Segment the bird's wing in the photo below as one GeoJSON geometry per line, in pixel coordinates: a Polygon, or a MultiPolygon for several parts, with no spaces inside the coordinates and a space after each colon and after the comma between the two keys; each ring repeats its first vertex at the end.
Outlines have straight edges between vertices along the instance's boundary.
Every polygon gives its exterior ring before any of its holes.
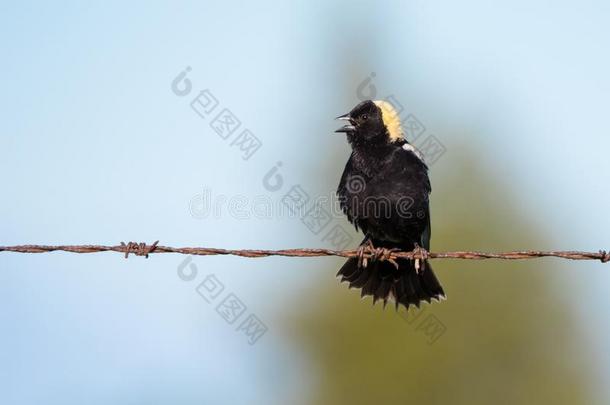
{"type": "Polygon", "coordinates": [[[390,172],[395,174],[389,174],[389,183],[393,184],[396,189],[390,190],[394,200],[397,196],[400,198],[407,196],[413,199],[414,205],[412,208],[416,215],[410,220],[404,221],[415,227],[420,229],[419,245],[427,250],[430,248],[431,228],[429,205],[429,195],[431,192],[431,186],[428,174],[428,167],[418,154],[407,148],[401,147],[402,150],[396,151],[391,159],[393,163],[390,167],[390,172]]]}
{"type": "Polygon", "coordinates": [[[344,212],[347,217],[349,222],[354,224],[357,230],[358,226],[354,219],[354,214],[355,213],[351,212],[350,206],[347,202],[350,197],[349,194],[349,190],[347,185],[349,174],[354,174],[353,155],[351,155],[347,162],[342,175],[336,192],[339,199],[340,208],[344,212]]]}
{"type": "Polygon", "coordinates": [[[427,250],[428,252],[430,249],[431,229],[431,227],[430,216],[428,212],[427,218],[428,216],[428,221],[426,227],[423,232],[421,238],[420,246],[427,250]]]}

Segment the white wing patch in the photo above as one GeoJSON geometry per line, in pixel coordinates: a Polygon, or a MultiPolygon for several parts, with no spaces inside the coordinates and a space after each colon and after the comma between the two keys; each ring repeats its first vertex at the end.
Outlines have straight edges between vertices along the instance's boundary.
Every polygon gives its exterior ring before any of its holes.
{"type": "Polygon", "coordinates": [[[405,151],[409,151],[411,152],[422,161],[424,161],[423,154],[422,156],[421,152],[412,145],[408,143],[405,143],[402,147],[405,151]]]}

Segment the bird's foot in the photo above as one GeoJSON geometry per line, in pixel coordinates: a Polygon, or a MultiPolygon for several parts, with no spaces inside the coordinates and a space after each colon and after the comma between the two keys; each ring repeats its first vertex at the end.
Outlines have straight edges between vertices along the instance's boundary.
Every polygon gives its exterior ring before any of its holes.
{"type": "Polygon", "coordinates": [[[362,268],[363,267],[367,267],[368,263],[368,259],[372,252],[374,252],[375,248],[371,240],[367,239],[366,241],[361,244],[357,250],[358,263],[358,267],[362,268]]]}
{"type": "Polygon", "coordinates": [[[419,274],[421,266],[421,261],[424,261],[428,259],[428,251],[425,249],[421,247],[416,243],[414,248],[413,251],[415,263],[414,264],[415,269],[417,274],[419,274]]]}

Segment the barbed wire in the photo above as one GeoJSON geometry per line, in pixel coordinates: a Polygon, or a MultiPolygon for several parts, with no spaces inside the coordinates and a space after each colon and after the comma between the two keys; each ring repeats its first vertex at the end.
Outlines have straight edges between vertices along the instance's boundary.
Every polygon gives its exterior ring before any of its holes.
{"type": "Polygon", "coordinates": [[[33,253],[44,253],[58,251],[77,253],[115,252],[123,253],[125,258],[132,254],[149,258],[149,254],[170,253],[207,256],[214,255],[229,255],[252,258],[275,256],[294,257],[314,257],[331,256],[369,258],[367,259],[393,261],[397,259],[461,259],[472,260],[495,259],[512,260],[551,257],[574,260],[599,260],[603,263],[610,262],[610,253],[604,250],[596,252],[572,251],[512,251],[496,253],[491,253],[472,251],[428,252],[419,248],[412,251],[402,251],[390,249],[383,249],[367,247],[359,250],[310,249],[306,248],[273,250],[247,249],[230,249],[199,247],[173,247],[158,245],[159,240],[151,244],[131,242],[113,246],[99,245],[30,245],[0,246],[0,252],[33,253]]]}

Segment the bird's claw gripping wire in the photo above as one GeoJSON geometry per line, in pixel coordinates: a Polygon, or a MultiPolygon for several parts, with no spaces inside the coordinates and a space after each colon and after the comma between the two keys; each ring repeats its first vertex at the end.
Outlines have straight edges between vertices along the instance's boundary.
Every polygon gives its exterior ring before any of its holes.
{"type": "Polygon", "coordinates": [[[140,243],[133,242],[129,242],[126,244],[123,242],[121,242],[121,247],[125,248],[125,258],[128,258],[128,256],[131,252],[137,256],[144,256],[148,259],[148,255],[154,251],[160,241],[156,240],[152,245],[148,245],[144,242],[140,243]]]}
{"type": "Polygon", "coordinates": [[[417,274],[418,272],[418,275],[421,267],[421,261],[419,260],[424,261],[428,259],[428,251],[417,244],[415,244],[415,248],[413,250],[413,258],[415,262],[414,265],[417,274]]]}
{"type": "Polygon", "coordinates": [[[370,251],[371,252],[375,249],[370,239],[367,239],[366,241],[359,246],[357,250],[358,266],[360,268],[367,267],[368,263],[368,258],[367,254],[370,255],[370,251]]]}
{"type": "Polygon", "coordinates": [[[610,253],[604,250],[600,250],[599,252],[601,256],[600,260],[601,260],[602,263],[606,263],[610,261],[610,253]]]}

